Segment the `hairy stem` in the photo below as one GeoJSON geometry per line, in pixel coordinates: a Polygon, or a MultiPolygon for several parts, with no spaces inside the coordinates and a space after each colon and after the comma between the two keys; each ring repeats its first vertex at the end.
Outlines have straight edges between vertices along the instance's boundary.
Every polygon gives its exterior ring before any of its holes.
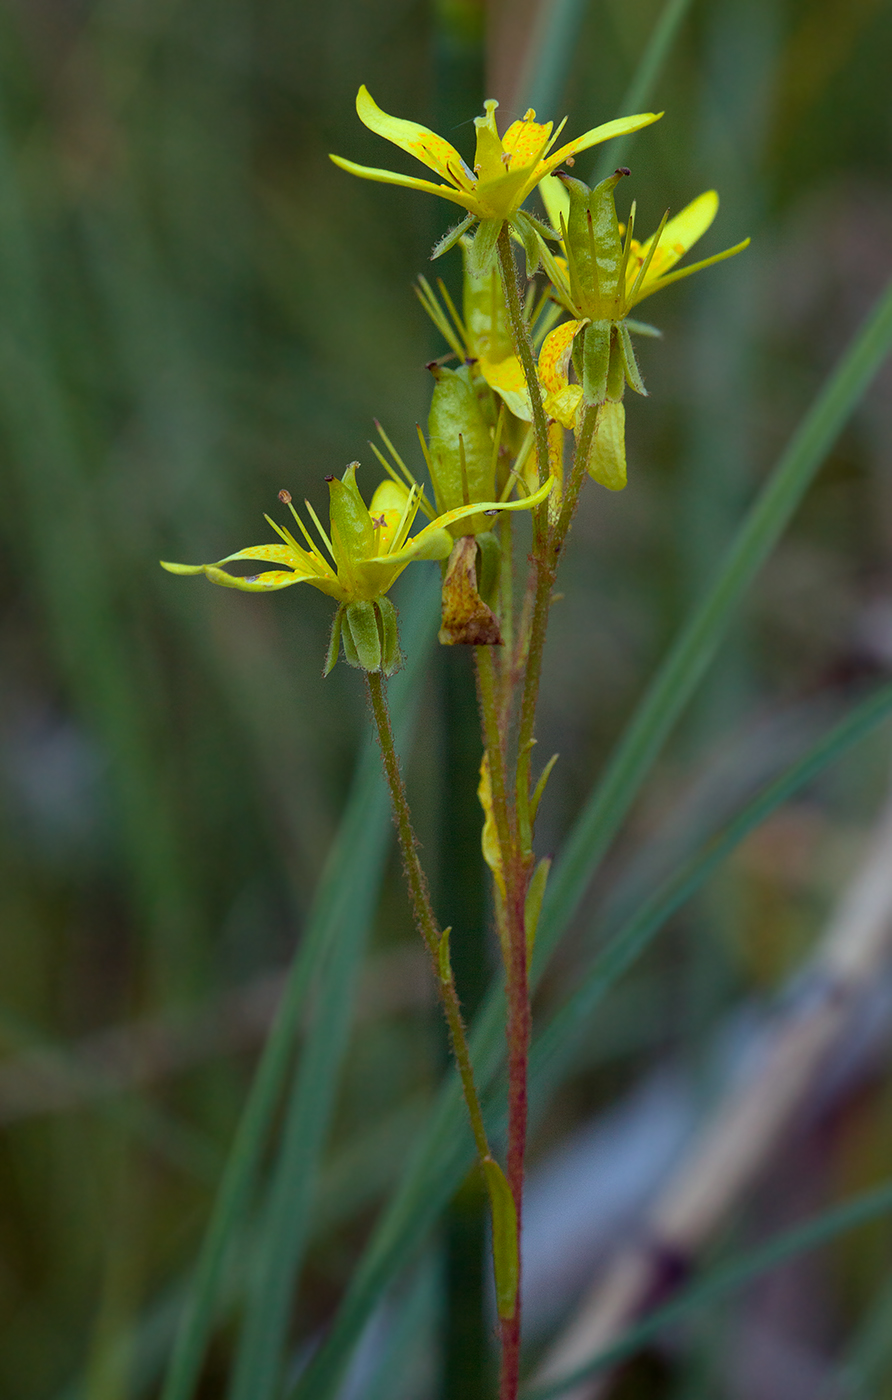
{"type": "MultiPolygon", "coordinates": [[[[501,275],[515,350],[523,368],[531,403],[540,483],[544,483],[548,474],[548,444],[547,425],[529,330],[523,312],[517,280],[517,268],[512,250],[508,223],[503,223],[497,243],[501,275]]],[[[544,506],[539,509],[544,512],[544,506]]]]}
{"type": "Polygon", "coordinates": [[[382,672],[364,672],[391,797],[401,852],[415,920],[432,960],[438,988],[449,1031],[452,1050],[458,1069],[478,1155],[481,1160],[491,1156],[474,1078],[467,1037],[448,953],[448,945],[433,913],[427,881],[418,856],[417,843],[394,742],[382,672]]]}

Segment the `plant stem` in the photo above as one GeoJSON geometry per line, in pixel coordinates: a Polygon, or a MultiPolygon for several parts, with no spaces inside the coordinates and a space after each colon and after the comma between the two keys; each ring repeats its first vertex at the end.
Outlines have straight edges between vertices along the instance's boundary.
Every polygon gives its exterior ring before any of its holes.
{"type": "Polygon", "coordinates": [[[461,1081],[477,1152],[481,1160],[491,1156],[475,1083],[466,1033],[449,957],[447,936],[441,932],[432,909],[427,881],[418,856],[417,843],[394,742],[383,677],[380,671],[364,672],[383,759],[415,921],[430,954],[449,1031],[451,1044],[461,1081]]]}
{"type": "Polygon", "coordinates": [[[529,329],[523,314],[517,278],[517,268],[512,250],[508,223],[503,223],[497,243],[501,275],[512,332],[515,350],[522,365],[531,402],[540,484],[544,484],[548,474],[548,446],[547,423],[542,401],[529,329]]]}

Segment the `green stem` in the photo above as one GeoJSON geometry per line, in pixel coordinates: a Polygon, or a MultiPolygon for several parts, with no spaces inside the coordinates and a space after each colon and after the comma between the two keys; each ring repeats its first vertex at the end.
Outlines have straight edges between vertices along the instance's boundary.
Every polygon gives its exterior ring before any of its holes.
{"type": "Polygon", "coordinates": [[[507,865],[512,847],[512,822],[509,808],[504,737],[500,720],[501,707],[499,703],[492,648],[481,646],[474,648],[479,698],[484,739],[488,760],[493,809],[504,871],[507,865]]]}
{"type": "Polygon", "coordinates": [[[557,520],[542,551],[535,553],[532,561],[536,576],[518,733],[517,812],[521,838],[529,844],[530,821],[529,816],[530,754],[533,743],[542,664],[552,592],[563,546],[571,525],[586,472],[597,420],[597,405],[589,405],[585,411],[578,439],[572,467],[557,520]]]}
{"type": "MultiPolygon", "coordinates": [[[[501,274],[515,350],[523,368],[531,403],[538,464],[539,481],[542,485],[548,477],[548,444],[547,425],[529,330],[523,312],[517,278],[517,268],[512,250],[508,224],[503,222],[497,244],[501,274]]],[[[543,520],[546,506],[541,509],[543,520]]]]}
{"type": "Polygon", "coordinates": [[[390,791],[399,842],[415,920],[432,960],[455,1059],[459,1073],[478,1155],[482,1160],[491,1156],[476,1088],[465,1028],[448,953],[448,945],[433,912],[426,878],[418,856],[417,843],[394,742],[382,672],[364,672],[383,760],[385,775],[390,791]]]}

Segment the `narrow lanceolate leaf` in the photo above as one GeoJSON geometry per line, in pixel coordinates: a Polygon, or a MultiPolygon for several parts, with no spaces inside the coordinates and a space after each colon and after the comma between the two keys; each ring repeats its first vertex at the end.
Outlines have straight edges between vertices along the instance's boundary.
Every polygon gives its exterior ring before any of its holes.
{"type": "Polygon", "coordinates": [[[532,956],[539,917],[552,861],[552,857],[545,857],[538,864],[530,882],[525,901],[524,914],[528,966],[532,956]]]}
{"type": "MultiPolygon", "coordinates": [[[[679,716],[732,619],[734,609],[773,546],[846,419],[892,345],[892,287],[883,296],[806,417],[733,544],[719,576],[671,652],[624,734],[605,778],[573,828],[566,851],[549,882],[539,926],[533,980],[540,978],[548,957],[576,909],[591,876],[635,796],[665,738],[679,716]]],[[[402,1183],[371,1238],[329,1334],[295,1392],[304,1400],[325,1400],[333,1394],[351,1351],[382,1293],[407,1262],[425,1231],[431,1227],[473,1159],[473,1147],[464,1122],[460,1093],[453,1078],[446,1087],[424,1138],[416,1143],[402,1183]]],[[[481,1008],[471,1033],[471,1048],[480,1089],[489,1083],[500,1065],[503,1028],[503,996],[496,988],[481,1008]]],[[[704,866],[699,876],[691,872],[691,890],[709,874],[704,866]]],[[[550,1052],[562,1034],[558,1026],[550,1052]]]]}
{"type": "Polygon", "coordinates": [[[512,1192],[501,1168],[493,1158],[485,1158],[482,1162],[491,1209],[493,1254],[497,1307],[500,1319],[506,1320],[512,1317],[516,1307],[519,1276],[519,1257],[517,1215],[512,1192]]]}

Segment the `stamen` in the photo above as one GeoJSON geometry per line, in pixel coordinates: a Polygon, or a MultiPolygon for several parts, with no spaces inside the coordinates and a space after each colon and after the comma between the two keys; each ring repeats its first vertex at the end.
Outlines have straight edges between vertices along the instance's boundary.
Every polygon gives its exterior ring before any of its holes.
{"type": "Polygon", "coordinates": [[[467,193],[471,193],[475,182],[475,177],[467,169],[457,176],[451,165],[452,164],[446,163],[446,170],[454,185],[460,192],[467,193]],[[469,178],[465,178],[465,171],[466,173],[469,178]]]}
{"type": "Polygon", "coordinates": [[[465,348],[464,354],[460,354],[460,358],[466,358],[471,352],[470,341],[466,328],[442,279],[438,279],[438,286],[465,348]]]}
{"type": "MultiPolygon", "coordinates": [[[[423,489],[407,466],[378,420],[374,420],[376,428],[397,465],[410,489],[415,489],[418,493],[418,504],[423,513],[432,521],[435,517],[436,513],[430,504],[423,489]]],[[[375,444],[369,443],[379,460],[394,480],[401,485],[405,484],[383,456],[375,444]]]]}
{"type": "Polygon", "coordinates": [[[437,490],[436,479],[436,475],[433,468],[433,463],[430,451],[422,430],[420,424],[416,423],[416,430],[428,472],[433,488],[436,506],[437,506],[437,514],[443,514],[443,505],[437,490]]]}
{"type": "Polygon", "coordinates": [[[307,537],[309,547],[309,553],[300,547],[292,534],[286,529],[280,526],[268,515],[264,513],[264,518],[277,535],[282,539],[286,546],[305,558],[310,566],[318,573],[330,573],[330,570],[321,557],[312,541],[307,537]]]}
{"type": "Polygon", "coordinates": [[[651,241],[651,245],[638,273],[628,298],[629,306],[633,303],[635,297],[642,285],[655,255],[668,218],[668,210],[664,214],[659,226],[651,241]]]}
{"type": "Polygon", "coordinates": [[[404,544],[418,509],[418,498],[419,490],[416,486],[411,489],[388,549],[385,553],[390,554],[398,552],[404,544]]]}
{"type": "Polygon", "coordinates": [[[632,243],[636,213],[636,202],[633,201],[630,208],[625,234],[618,280],[618,288],[623,299],[623,306],[626,306],[626,292],[627,272],[632,243]]]}
{"type": "Polygon", "coordinates": [[[493,439],[493,445],[490,470],[494,481],[496,480],[496,472],[498,463],[501,440],[505,417],[505,405],[504,401],[500,401],[500,403],[495,431],[493,439]]]}
{"type": "MultiPolygon", "coordinates": [[[[565,126],[567,121],[566,115],[560,122],[557,127],[546,141],[544,148],[539,158],[543,158],[547,154],[548,154],[556,143],[565,126]]],[[[572,164],[572,154],[565,158],[564,164],[572,164]]]]}
{"type": "MultiPolygon", "coordinates": [[[[305,505],[311,518],[317,529],[324,544],[336,566],[337,566],[337,560],[330,540],[310,502],[305,499],[305,505]]],[[[327,477],[326,480],[333,480],[333,477],[327,477]]]]}
{"type": "Polygon", "coordinates": [[[470,505],[470,499],[466,457],[463,438],[463,434],[459,433],[458,437],[459,455],[459,461],[462,487],[463,505],[470,505]]]}
{"type": "Polygon", "coordinates": [[[461,342],[456,338],[455,333],[445,313],[436,298],[428,282],[421,275],[415,288],[415,292],[428,315],[440,333],[460,360],[465,358],[466,351],[461,342]]]}

